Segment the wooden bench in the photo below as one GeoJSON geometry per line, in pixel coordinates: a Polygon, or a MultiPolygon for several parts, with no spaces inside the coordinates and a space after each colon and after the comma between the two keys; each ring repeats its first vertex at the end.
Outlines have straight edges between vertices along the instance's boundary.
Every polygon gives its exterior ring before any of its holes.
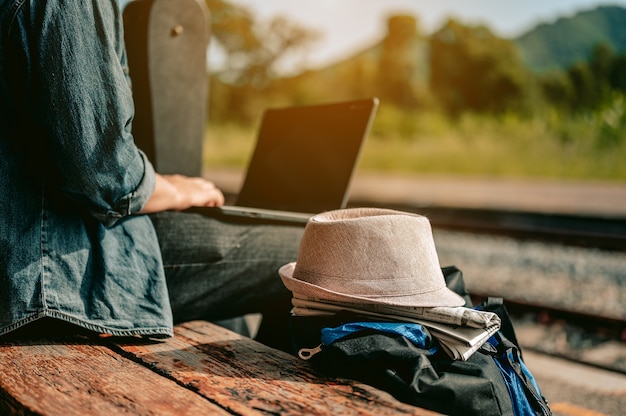
{"type": "Polygon", "coordinates": [[[175,337],[162,341],[149,342],[137,339],[91,338],[77,337],[32,341],[13,340],[0,342],[0,415],[116,415],[120,414],[181,415],[385,415],[398,414],[431,415],[435,413],[399,402],[387,393],[354,381],[326,378],[317,373],[304,361],[208,322],[193,321],[175,327],[175,337]]]}

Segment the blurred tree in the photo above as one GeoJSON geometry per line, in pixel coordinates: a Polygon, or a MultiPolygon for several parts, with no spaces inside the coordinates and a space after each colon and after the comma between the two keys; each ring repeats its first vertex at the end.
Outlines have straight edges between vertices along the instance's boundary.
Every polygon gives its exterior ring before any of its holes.
{"type": "Polygon", "coordinates": [[[582,61],[570,67],[567,72],[574,90],[574,100],[572,104],[572,109],[578,111],[598,108],[610,99],[612,90],[611,79],[616,58],[611,48],[605,43],[599,43],[593,50],[592,55],[588,62],[582,61]]]}
{"type": "Polygon", "coordinates": [[[539,77],[545,98],[551,104],[562,110],[568,110],[576,112],[600,110],[615,101],[615,94],[624,94],[626,90],[626,55],[616,56],[609,44],[601,43],[594,48],[589,60],[579,62],[571,66],[565,71],[556,71],[539,77]]]}
{"type": "Polygon", "coordinates": [[[377,96],[387,105],[393,105],[406,109],[431,102],[428,87],[428,72],[430,68],[428,57],[428,39],[419,33],[416,18],[404,15],[390,17],[388,21],[388,32],[380,41],[365,49],[333,64],[320,69],[307,71],[291,78],[275,81],[274,87],[287,91],[295,102],[306,102],[340,100],[377,96]]]}
{"type": "Polygon", "coordinates": [[[591,105],[597,105],[608,100],[611,94],[612,87],[611,84],[611,74],[615,59],[615,54],[611,47],[606,42],[600,42],[593,50],[590,62],[590,68],[594,76],[595,85],[595,102],[591,105]]]}
{"type": "Polygon", "coordinates": [[[206,0],[210,11],[212,40],[220,46],[224,54],[224,64],[211,83],[213,89],[211,111],[219,111],[220,115],[212,114],[220,118],[229,118],[248,120],[253,116],[250,112],[256,109],[254,93],[267,87],[277,75],[277,66],[288,59],[294,60],[298,53],[302,53],[319,35],[313,31],[293,23],[282,17],[277,17],[267,22],[258,21],[249,10],[225,0],[206,0]],[[216,104],[215,99],[220,99],[216,104]]]}
{"type": "Polygon", "coordinates": [[[574,88],[571,80],[567,73],[559,70],[555,70],[540,76],[538,78],[543,95],[549,104],[553,105],[560,110],[570,110],[574,99],[574,88]]]}
{"type": "Polygon", "coordinates": [[[580,62],[572,66],[568,71],[568,75],[572,85],[574,94],[572,105],[573,110],[584,110],[593,106],[597,101],[596,81],[588,63],[584,62],[580,62]]]}
{"type": "Polygon", "coordinates": [[[526,103],[527,94],[530,90],[530,75],[522,63],[515,45],[510,41],[496,37],[487,27],[464,25],[454,20],[450,20],[431,37],[431,91],[450,114],[457,114],[465,110],[484,112],[499,112],[507,110],[521,109],[526,103]]]}
{"type": "Polygon", "coordinates": [[[418,31],[417,21],[416,17],[405,15],[397,15],[389,18],[388,23],[388,33],[380,45],[380,55],[378,63],[377,86],[377,95],[383,100],[401,107],[410,108],[424,102],[425,98],[429,66],[427,61],[428,57],[427,49],[428,44],[418,31]]]}
{"type": "Polygon", "coordinates": [[[610,78],[610,84],[614,89],[623,93],[626,93],[626,54],[622,54],[624,55],[616,56],[611,69],[610,78]]]}
{"type": "Polygon", "coordinates": [[[289,55],[293,55],[305,48],[318,37],[317,33],[297,25],[280,16],[274,18],[268,22],[261,22],[256,20],[249,10],[231,3],[224,0],[206,0],[211,14],[212,34],[213,38],[222,48],[225,54],[225,67],[221,72],[221,76],[224,81],[236,84],[247,84],[259,86],[266,85],[276,74],[276,66],[289,55]]]}

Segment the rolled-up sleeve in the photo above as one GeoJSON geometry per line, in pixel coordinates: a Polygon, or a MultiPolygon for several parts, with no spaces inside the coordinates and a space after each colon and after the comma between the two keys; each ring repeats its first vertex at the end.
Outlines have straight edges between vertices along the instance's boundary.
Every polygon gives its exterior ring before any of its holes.
{"type": "Polygon", "coordinates": [[[69,199],[84,205],[91,214],[106,225],[112,225],[119,219],[139,211],[153,192],[155,184],[154,169],[146,157],[135,145],[131,130],[134,111],[123,38],[121,15],[115,0],[82,1],[78,0],[49,0],[43,14],[35,17],[33,23],[39,27],[37,63],[39,74],[34,81],[35,88],[41,93],[36,94],[37,114],[43,114],[41,122],[55,175],[50,178],[55,187],[69,199]],[[54,13],[54,7],[62,11],[54,13]]]}
{"type": "Polygon", "coordinates": [[[151,164],[143,152],[138,152],[143,160],[145,168],[144,175],[137,188],[131,192],[123,196],[118,200],[108,210],[98,210],[92,209],[91,214],[107,226],[111,226],[118,220],[126,216],[139,212],[143,207],[153,192],[155,187],[155,173],[151,164]]]}

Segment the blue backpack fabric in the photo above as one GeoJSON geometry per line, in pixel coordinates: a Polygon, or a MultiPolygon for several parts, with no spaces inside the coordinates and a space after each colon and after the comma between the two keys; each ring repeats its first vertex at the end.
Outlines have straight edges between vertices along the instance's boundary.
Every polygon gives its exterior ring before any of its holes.
{"type": "MultiPolygon", "coordinates": [[[[511,321],[501,300],[490,299],[476,308],[497,313],[503,322],[500,331],[466,361],[452,360],[440,349],[438,344],[421,325],[395,322],[381,322],[350,312],[341,312],[331,317],[292,317],[292,336],[294,352],[301,351],[301,357],[308,359],[320,371],[330,376],[355,379],[386,391],[401,401],[448,415],[506,415],[515,416],[538,415],[552,415],[547,402],[540,392],[536,382],[524,364],[511,321]]],[[[443,268],[447,286],[466,299],[466,303],[471,306],[471,300],[465,289],[461,272],[455,267],[443,268]]]]}
{"type": "Polygon", "coordinates": [[[393,322],[381,322],[375,321],[373,322],[352,322],[333,328],[323,328],[321,331],[321,341],[322,345],[330,345],[341,339],[358,333],[364,331],[380,332],[385,334],[402,336],[416,346],[427,350],[433,355],[439,347],[432,345],[429,349],[428,346],[433,344],[429,334],[422,325],[413,323],[393,322]]]}
{"type": "Polygon", "coordinates": [[[522,359],[521,349],[517,343],[513,328],[512,324],[501,298],[490,298],[485,302],[477,307],[477,309],[492,311],[500,316],[501,322],[505,323],[502,329],[488,340],[481,352],[491,355],[499,369],[507,387],[514,411],[515,416],[546,415],[551,414],[547,401],[541,394],[538,384],[522,359]],[[509,337],[516,340],[514,343],[506,337],[507,332],[509,337]]]}

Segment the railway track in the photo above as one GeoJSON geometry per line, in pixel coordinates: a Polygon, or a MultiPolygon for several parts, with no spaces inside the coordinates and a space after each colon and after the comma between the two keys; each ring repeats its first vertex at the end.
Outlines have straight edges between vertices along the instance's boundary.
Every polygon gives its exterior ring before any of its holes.
{"type": "MultiPolygon", "coordinates": [[[[438,228],[508,236],[516,238],[530,239],[583,247],[592,247],[607,250],[626,251],[626,217],[596,216],[488,209],[468,208],[437,207],[429,206],[418,207],[405,204],[387,204],[383,207],[411,212],[416,212],[428,217],[433,227],[438,228]]],[[[384,206],[376,203],[362,201],[351,201],[352,206],[384,206]]]]}
{"type": "MultiPolygon", "coordinates": [[[[531,350],[619,373],[626,374],[626,312],[623,317],[610,316],[578,309],[575,305],[553,305],[504,294],[505,303],[515,325],[522,348],[531,350]]],[[[428,217],[434,229],[452,230],[471,234],[503,236],[518,240],[529,240],[561,245],[603,250],[615,252],[626,252],[626,218],[538,213],[504,210],[424,207],[397,204],[384,207],[418,213],[428,217]]],[[[498,293],[471,292],[476,304],[490,296],[502,296],[498,293]]],[[[355,201],[353,205],[377,206],[371,202],[355,201]]],[[[622,290],[617,285],[614,290],[622,290]]]]}
{"type": "MultiPolygon", "coordinates": [[[[626,375],[626,320],[620,318],[610,317],[561,308],[531,303],[514,299],[505,299],[505,304],[514,325],[522,349],[534,351],[602,369],[626,375]]],[[[472,293],[472,298],[476,304],[487,298],[485,294],[472,293]]]]}

